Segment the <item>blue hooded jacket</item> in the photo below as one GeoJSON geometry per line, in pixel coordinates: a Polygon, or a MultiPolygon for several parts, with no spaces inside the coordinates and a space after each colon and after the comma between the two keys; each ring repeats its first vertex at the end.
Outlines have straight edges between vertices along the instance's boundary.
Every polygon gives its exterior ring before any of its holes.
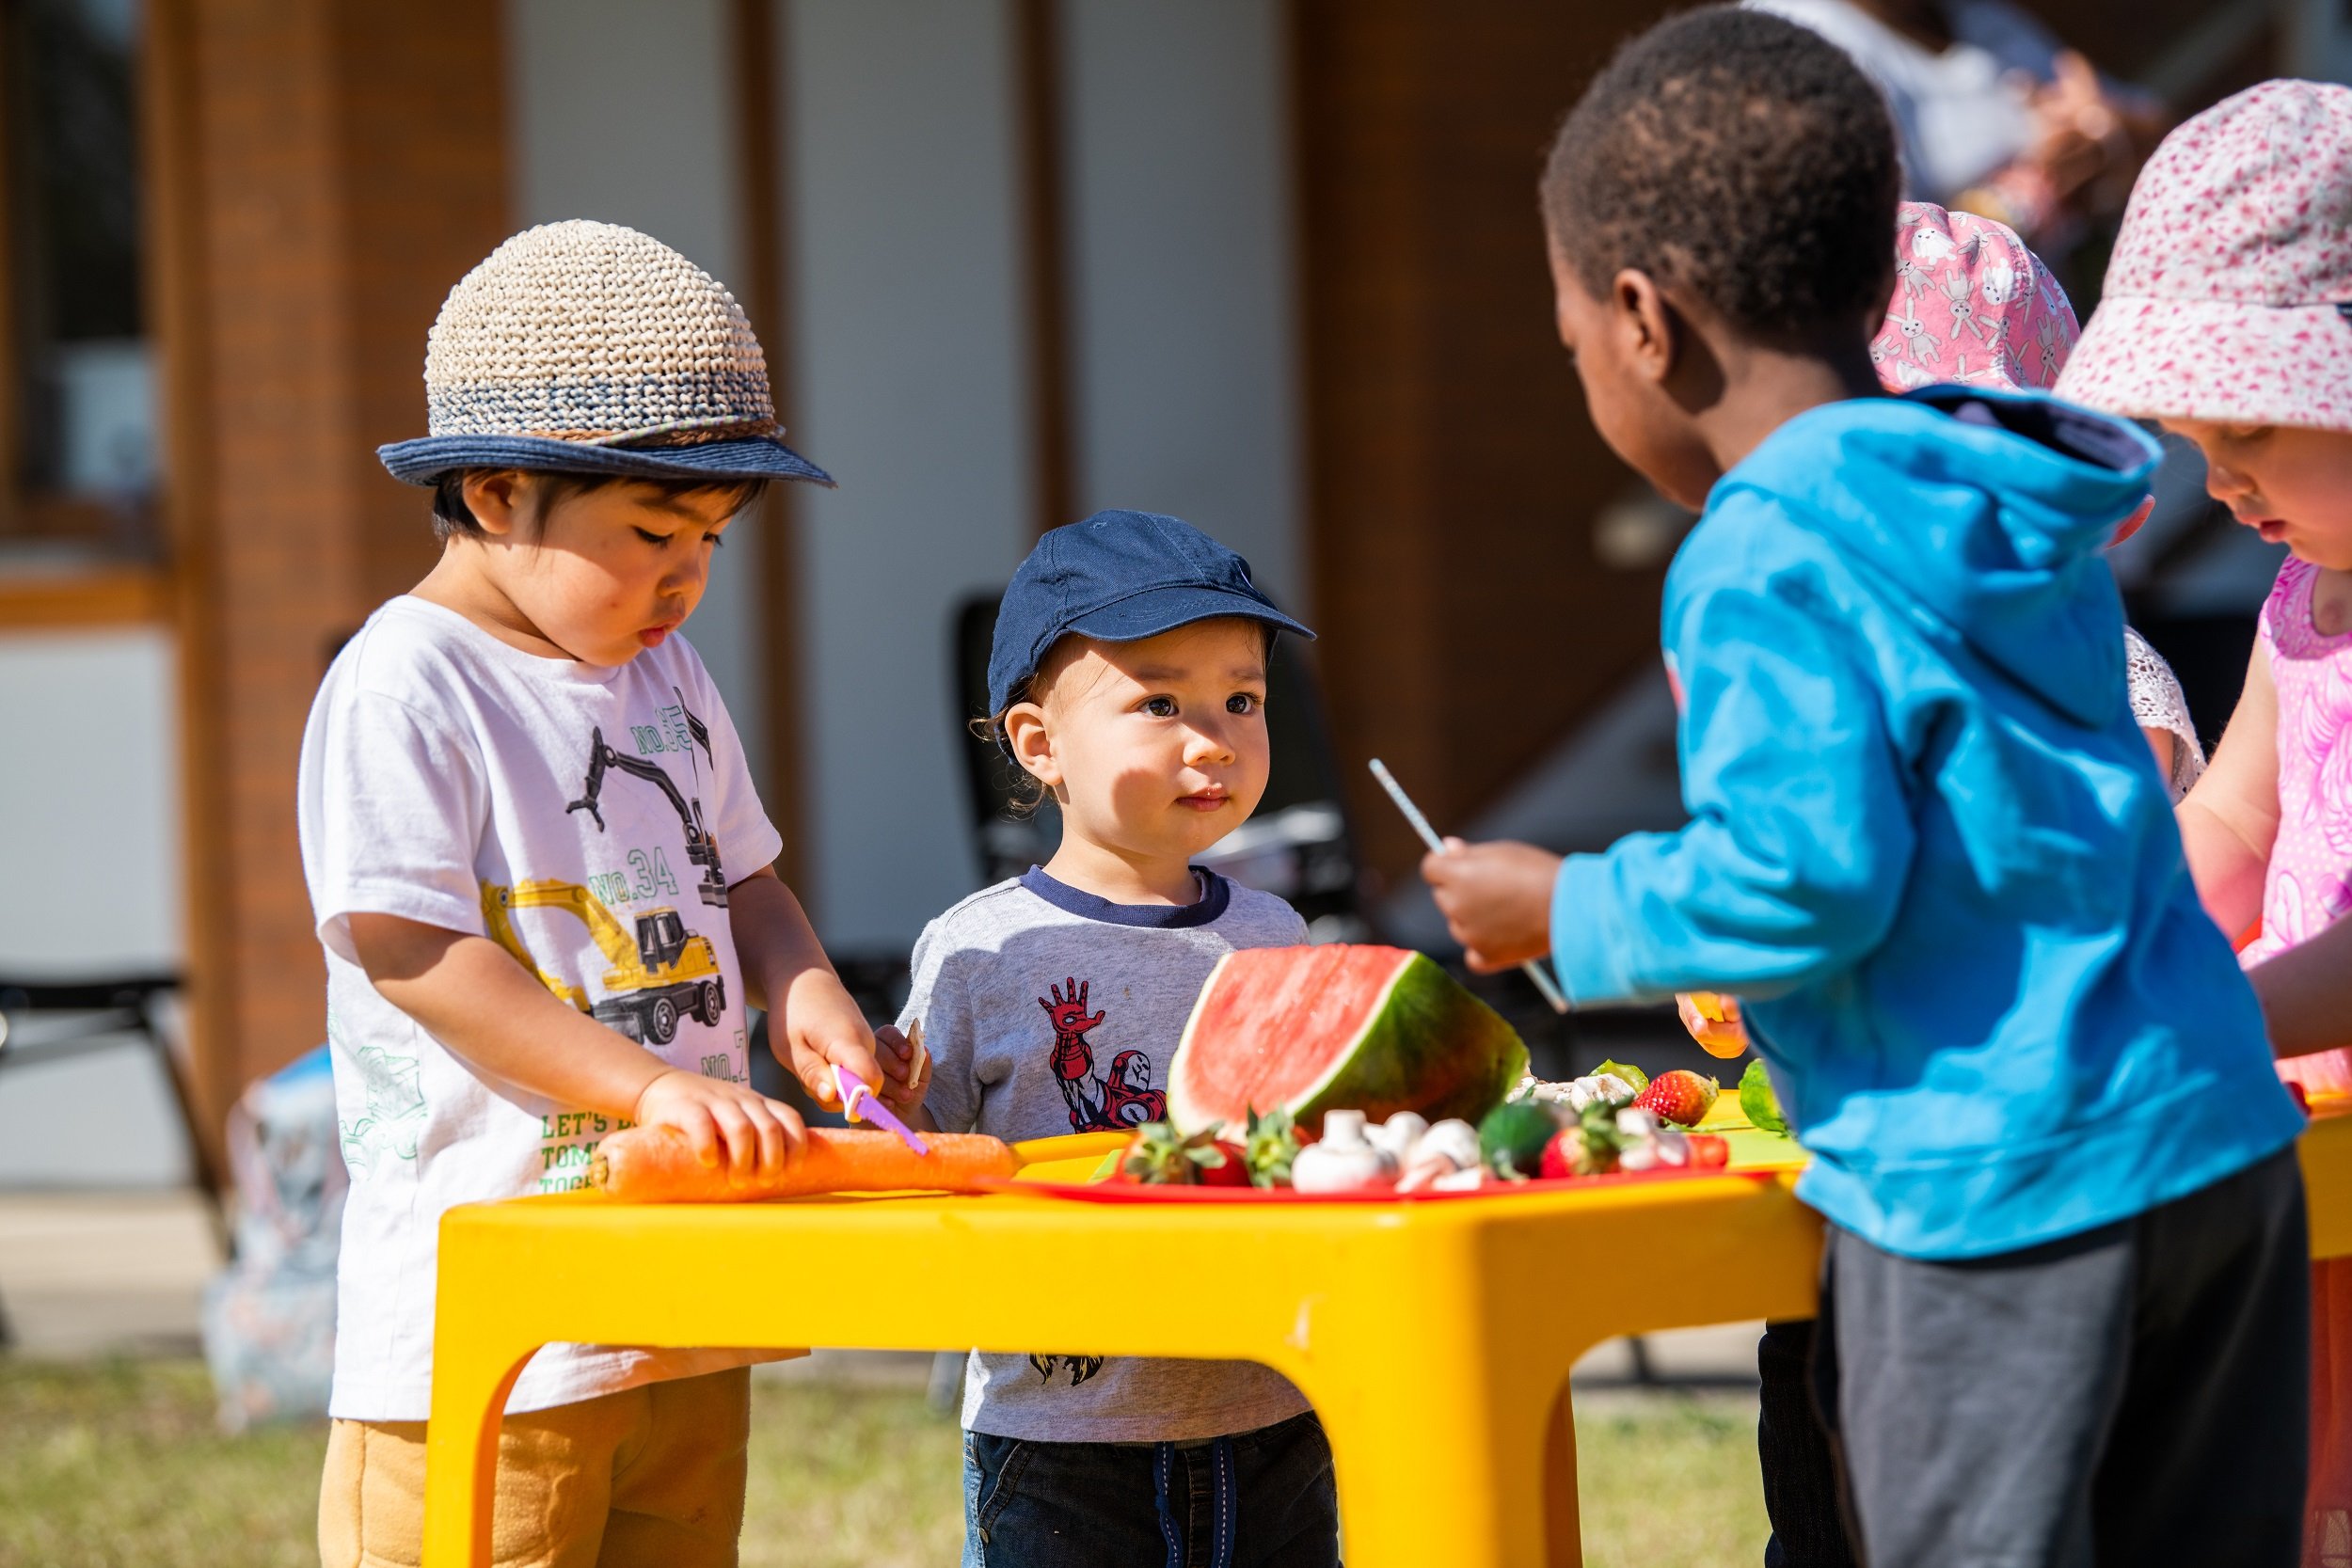
{"type": "Polygon", "coordinates": [[[2045,397],[1950,387],[1819,406],[1781,426],[1720,482],[1665,582],[1663,641],[1686,698],[1677,741],[1690,824],[1566,861],[1555,887],[1550,931],[1560,981],[1578,1004],[1656,1001],[1693,989],[1734,993],[1801,1140],[1816,1158],[1798,1194],[1839,1226],[1891,1253],[1938,1260],[2002,1254],[2126,1218],[2241,1170],[2292,1142],[2302,1121],[2277,1078],[2257,1003],[2187,877],[2167,791],[2127,705],[2121,599],[2100,550],[2147,490],[2158,450],[2134,427],[2045,397]]]}

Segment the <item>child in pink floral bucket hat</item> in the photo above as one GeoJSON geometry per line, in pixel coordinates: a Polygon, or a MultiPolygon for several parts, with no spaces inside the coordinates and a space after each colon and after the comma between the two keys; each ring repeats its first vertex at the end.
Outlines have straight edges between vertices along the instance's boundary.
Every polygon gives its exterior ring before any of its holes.
{"type": "MultiPolygon", "coordinates": [[[[2057,388],[2060,395],[2113,412],[2157,420],[2204,452],[2210,492],[2265,539],[2290,548],[2263,613],[2244,694],[2210,768],[2178,813],[2188,863],[2206,908],[2228,931],[2260,930],[2240,955],[2262,1003],[2281,1073],[2313,1101],[2352,1105],[2352,89],[2284,79],[2252,87],[2186,122],[2165,140],[2137,181],[2110,266],[2106,294],[2057,388]]],[[[2352,1547],[2352,1259],[2314,1268],[2313,1448],[2304,1563],[2344,1562],[2352,1547]]]]}
{"type": "MultiPolygon", "coordinates": [[[[2081,330],[2067,293],[2049,270],[2012,230],[1993,219],[1924,202],[1903,202],[1899,209],[1896,245],[1897,284],[1885,320],[1869,351],[1883,385],[1897,394],[1929,385],[1959,383],[2012,390],[2050,390],[2074,350],[2081,330]]],[[[2205,769],[2205,755],[2177,678],[2162,655],[2127,626],[2125,637],[2131,705],[2177,803],[2205,769]]],[[[2153,499],[2116,531],[2117,544],[2137,530],[2153,508],[2153,499]]]]}

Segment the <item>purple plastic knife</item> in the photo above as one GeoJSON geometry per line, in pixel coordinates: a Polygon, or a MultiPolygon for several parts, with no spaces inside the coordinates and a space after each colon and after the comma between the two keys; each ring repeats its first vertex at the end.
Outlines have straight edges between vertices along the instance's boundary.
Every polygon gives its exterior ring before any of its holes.
{"type": "Polygon", "coordinates": [[[930,1151],[927,1142],[900,1119],[861,1078],[836,1064],[833,1069],[837,1093],[842,1101],[845,1117],[853,1122],[865,1120],[896,1134],[919,1155],[928,1157],[930,1151]]]}

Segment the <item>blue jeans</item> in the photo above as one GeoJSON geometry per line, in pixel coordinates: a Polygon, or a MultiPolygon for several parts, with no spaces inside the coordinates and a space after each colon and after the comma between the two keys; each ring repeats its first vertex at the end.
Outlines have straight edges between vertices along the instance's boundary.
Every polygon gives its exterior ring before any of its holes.
{"type": "Polygon", "coordinates": [[[1327,1568],[1338,1567],[1337,1511],[1331,1455],[1318,1418],[1309,1412],[1264,1428],[1196,1445],[1041,1442],[970,1432],[964,1433],[966,1528],[963,1568],[1327,1568]]]}

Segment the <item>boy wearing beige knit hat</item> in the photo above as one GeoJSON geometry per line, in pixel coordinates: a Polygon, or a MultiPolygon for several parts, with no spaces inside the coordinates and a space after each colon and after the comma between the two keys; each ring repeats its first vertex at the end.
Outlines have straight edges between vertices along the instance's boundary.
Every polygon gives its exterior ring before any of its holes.
{"type": "MultiPolygon", "coordinates": [[[[745,1177],[792,1159],[803,1130],[796,1113],[749,1088],[748,1008],[765,1006],[778,1056],[824,1101],[838,1066],[909,1107],[921,1100],[921,1061],[875,1038],[771,863],[780,849],[719,691],[678,629],[697,606],[733,518],[772,479],[832,482],[780,440],[759,345],[727,291],[667,245],[619,226],[569,221],[514,236],[453,288],[430,336],[426,364],[430,435],[381,449],[393,475],[432,488],[442,558],[415,590],[381,607],[332,663],[306,727],[297,796],[305,869],[328,970],[328,1029],[351,1193],[342,1238],[336,1370],[319,1536],[326,1568],[419,1561],[438,1219],[450,1206],[579,1186],[599,1136],[635,1122],[681,1128],[710,1163],[745,1177]]],[[[494,1526],[501,1559],[554,1564],[733,1564],[743,1506],[752,1351],[556,1345],[532,1358],[506,1406],[494,1526]]]]}

